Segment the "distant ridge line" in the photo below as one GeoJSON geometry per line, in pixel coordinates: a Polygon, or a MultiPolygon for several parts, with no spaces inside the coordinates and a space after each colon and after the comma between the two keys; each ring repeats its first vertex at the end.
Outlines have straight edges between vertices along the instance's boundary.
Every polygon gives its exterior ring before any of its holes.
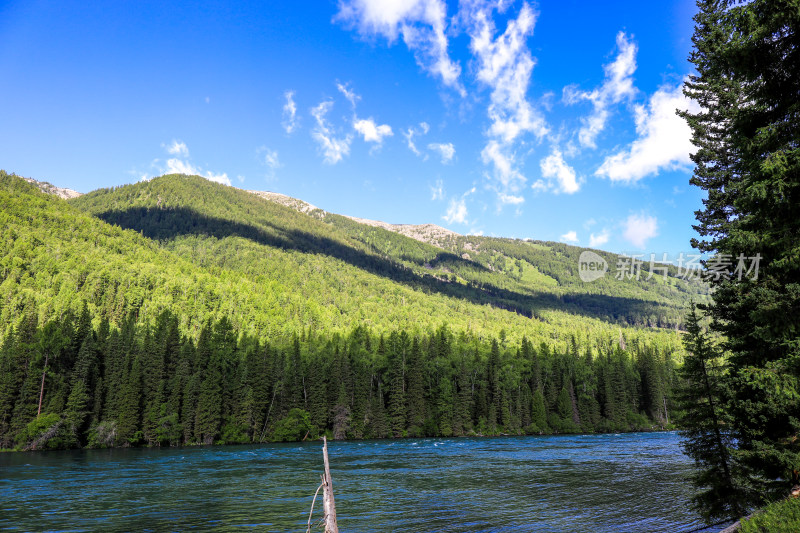
{"type": "Polygon", "coordinates": [[[70,199],[82,196],[82,193],[75,191],[71,189],[58,187],[48,182],[40,181],[31,178],[21,177],[26,181],[35,185],[43,192],[64,199],[70,199]]]}
{"type": "MultiPolygon", "coordinates": [[[[404,235],[424,243],[440,246],[445,241],[461,236],[460,234],[446,228],[430,223],[416,225],[412,224],[395,224],[345,215],[339,215],[361,224],[383,229],[404,235]]],[[[264,191],[246,191],[262,198],[288,207],[309,215],[319,216],[323,218],[329,213],[307,202],[280,193],[264,191]]]]}

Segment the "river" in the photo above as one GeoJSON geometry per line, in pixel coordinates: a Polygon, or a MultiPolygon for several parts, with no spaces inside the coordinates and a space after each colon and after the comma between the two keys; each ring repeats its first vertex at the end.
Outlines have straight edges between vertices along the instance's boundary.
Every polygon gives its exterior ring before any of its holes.
{"type": "MultiPolygon", "coordinates": [[[[699,518],[689,509],[691,460],[682,455],[676,432],[568,436],[429,439],[329,442],[331,468],[340,527],[343,533],[375,531],[410,532],[544,531],[684,532],[700,526],[699,518]]],[[[322,468],[321,442],[156,449],[88,450],[0,454],[0,530],[21,531],[173,531],[200,530],[305,531],[309,508],[322,468]]],[[[321,518],[321,496],[315,508],[315,519],[321,518]]]]}

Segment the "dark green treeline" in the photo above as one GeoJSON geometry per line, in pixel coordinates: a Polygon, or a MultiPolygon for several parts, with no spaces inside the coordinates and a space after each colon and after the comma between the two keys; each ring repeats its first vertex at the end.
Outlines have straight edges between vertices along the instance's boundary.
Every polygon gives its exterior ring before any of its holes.
{"type": "Polygon", "coordinates": [[[19,326],[4,340],[0,353],[0,447],[18,449],[265,442],[314,438],[324,433],[334,438],[372,438],[490,434],[524,434],[634,430],[669,426],[672,415],[671,391],[676,379],[671,355],[650,346],[620,346],[623,342],[589,348],[573,344],[562,352],[526,341],[511,346],[504,338],[487,340],[451,332],[444,326],[423,335],[400,331],[378,336],[359,326],[346,336],[325,336],[304,330],[283,345],[270,345],[237,333],[227,319],[207,323],[195,341],[180,335],[177,317],[165,311],[151,327],[138,324],[132,318],[117,328],[104,321],[94,328],[88,310],[78,315],[68,315],[39,327],[35,310],[27,310],[19,326]]]}

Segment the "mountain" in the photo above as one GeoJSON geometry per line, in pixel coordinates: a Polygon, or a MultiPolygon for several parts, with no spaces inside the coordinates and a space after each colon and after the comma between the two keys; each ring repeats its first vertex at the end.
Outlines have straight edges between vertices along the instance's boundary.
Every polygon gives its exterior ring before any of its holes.
{"type": "Polygon", "coordinates": [[[31,178],[23,178],[24,180],[37,186],[44,193],[56,196],[63,199],[70,199],[79,197],[82,193],[66,188],[58,187],[47,182],[35,180],[31,178]]]}
{"type": "MultiPolygon", "coordinates": [[[[523,291],[533,289],[558,294],[566,309],[570,302],[582,301],[586,310],[591,300],[588,294],[608,295],[610,299],[597,299],[596,313],[623,323],[666,327],[682,327],[683,314],[691,300],[704,301],[709,294],[703,284],[680,279],[676,267],[666,266],[667,277],[661,275],[664,264],[657,265],[653,278],[648,280],[650,265],[645,262],[640,279],[618,279],[610,271],[606,278],[590,283],[583,282],[578,274],[578,258],[582,252],[592,251],[604,257],[609,265],[616,265],[628,259],[614,254],[552,242],[470,236],[464,236],[433,224],[393,224],[344,215],[344,217],[360,224],[394,232],[457,255],[469,263],[476,263],[491,272],[499,272],[503,274],[497,285],[501,288],[517,280],[523,291]],[[628,303],[619,308],[613,297],[628,296],[628,303]],[[648,315],[641,311],[648,305],[643,302],[652,302],[648,315]]],[[[340,228],[356,240],[364,242],[364,229],[345,222],[340,216],[325,211],[300,200],[276,193],[249,192],[294,209],[340,228]]],[[[440,273],[444,278],[453,273],[449,266],[444,266],[440,273]]],[[[383,250],[394,259],[403,260],[390,250],[383,250]]],[[[435,259],[424,264],[430,269],[439,262],[435,259]]],[[[381,237],[371,236],[369,244],[374,245],[381,237]]],[[[475,279],[467,270],[464,279],[475,279]]]]}
{"type": "MultiPolygon", "coordinates": [[[[612,275],[591,283],[583,283],[578,276],[578,258],[583,249],[559,243],[465,236],[439,231],[436,239],[420,238],[427,228],[362,221],[330,213],[299,200],[273,193],[252,193],[214,184],[197,177],[165,176],[151,181],[112,189],[102,189],[71,201],[73,205],[109,223],[138,232],[188,260],[255,277],[264,283],[301,278],[284,284],[294,295],[299,291],[318,304],[328,307],[332,300],[322,296],[338,293],[330,284],[330,267],[343,272],[338,282],[349,291],[358,285],[358,295],[349,294],[362,305],[369,302],[392,307],[413,295],[404,293],[398,302],[386,301],[387,289],[412,288],[414,300],[434,300],[451,308],[421,316],[446,316],[452,313],[452,305],[458,302],[490,306],[545,320],[564,312],[623,325],[679,327],[690,298],[702,299],[704,287],[681,280],[673,268],[666,277],[655,273],[651,279],[616,280],[612,275]],[[227,252],[235,241],[236,257],[227,252]]],[[[600,252],[612,266],[621,259],[616,255],[600,252]]],[[[340,312],[349,313],[352,309],[337,303],[340,312]]]]}
{"type": "MultiPolygon", "coordinates": [[[[293,428],[345,437],[632,429],[668,422],[673,368],[683,353],[678,332],[686,303],[705,299],[705,287],[679,279],[674,268],[633,279],[604,278],[587,284],[578,277],[578,258],[584,249],[557,243],[457,235],[441,229],[358,221],[276,193],[252,193],[192,176],[170,175],[63,200],[46,187],[0,172],[0,338],[0,446],[45,447],[232,442],[299,438],[293,428]]],[[[611,266],[622,258],[597,251],[611,266]]]]}

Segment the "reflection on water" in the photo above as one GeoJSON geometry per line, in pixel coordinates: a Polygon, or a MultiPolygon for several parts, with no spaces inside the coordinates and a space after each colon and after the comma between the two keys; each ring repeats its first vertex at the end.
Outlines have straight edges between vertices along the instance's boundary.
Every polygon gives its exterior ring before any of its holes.
{"type": "MultiPolygon", "coordinates": [[[[471,438],[333,442],[329,445],[339,524],[343,532],[372,531],[666,531],[683,531],[699,525],[697,517],[688,507],[691,488],[685,479],[692,465],[681,453],[675,432],[615,435],[471,438]]],[[[307,443],[198,448],[103,450],[0,454],[0,529],[85,531],[247,529],[262,531],[305,531],[308,509],[322,469],[321,443],[307,443]]]]}

